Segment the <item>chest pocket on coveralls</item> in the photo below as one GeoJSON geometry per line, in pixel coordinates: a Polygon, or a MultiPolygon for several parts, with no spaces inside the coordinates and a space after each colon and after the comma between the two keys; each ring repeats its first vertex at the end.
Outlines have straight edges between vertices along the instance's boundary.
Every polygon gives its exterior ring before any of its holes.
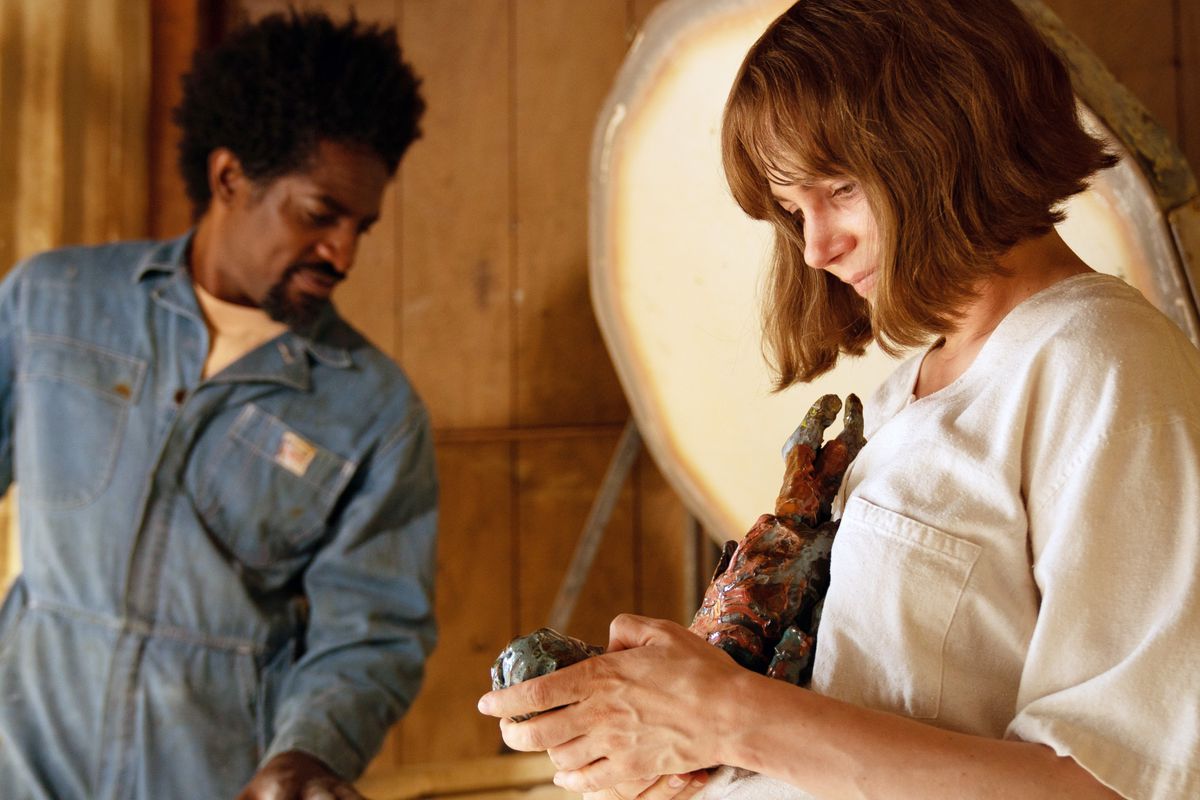
{"type": "Polygon", "coordinates": [[[946,644],[953,621],[981,547],[852,496],[836,534],[831,557],[831,586],[825,602],[819,631],[812,686],[820,692],[861,705],[924,719],[935,719],[940,711],[946,644]]]}
{"type": "Polygon", "coordinates": [[[355,470],[355,464],[312,442],[257,406],[249,404],[243,408],[202,473],[196,492],[196,505],[207,527],[240,562],[250,567],[268,567],[301,554],[323,534],[334,505],[355,470]]]}
{"type": "Polygon", "coordinates": [[[32,334],[27,339],[17,377],[21,422],[16,431],[15,481],[20,485],[21,502],[51,508],[65,509],[84,506],[95,500],[109,484],[114,471],[130,408],[138,399],[146,369],[145,361],[70,338],[32,334]]]}

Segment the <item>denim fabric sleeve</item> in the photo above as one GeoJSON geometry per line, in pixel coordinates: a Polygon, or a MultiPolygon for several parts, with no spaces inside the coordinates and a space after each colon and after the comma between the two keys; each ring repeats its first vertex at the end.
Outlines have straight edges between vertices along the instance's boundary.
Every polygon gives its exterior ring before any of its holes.
{"type": "Polygon", "coordinates": [[[12,482],[13,468],[13,399],[16,368],[15,349],[17,335],[16,324],[18,295],[21,275],[25,271],[22,265],[17,265],[5,277],[0,286],[0,496],[6,491],[12,482]]]}
{"type": "Polygon", "coordinates": [[[305,586],[311,608],[304,655],[296,662],[283,685],[274,724],[275,735],[262,761],[294,748],[315,755],[348,780],[357,776],[379,747],[390,725],[408,709],[421,684],[424,662],[436,641],[433,599],[437,510],[437,486],[428,418],[418,402],[411,409],[407,420],[364,465],[348,491],[353,493],[336,520],[336,526],[306,572],[305,586]]]}

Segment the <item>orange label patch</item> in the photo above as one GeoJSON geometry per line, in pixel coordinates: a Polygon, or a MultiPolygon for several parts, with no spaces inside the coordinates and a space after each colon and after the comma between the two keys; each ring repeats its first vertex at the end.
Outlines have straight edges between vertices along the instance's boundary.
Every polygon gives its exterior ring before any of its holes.
{"type": "Polygon", "coordinates": [[[291,431],[287,431],[283,434],[275,459],[276,463],[298,476],[303,477],[317,452],[316,448],[310,443],[291,431]]]}

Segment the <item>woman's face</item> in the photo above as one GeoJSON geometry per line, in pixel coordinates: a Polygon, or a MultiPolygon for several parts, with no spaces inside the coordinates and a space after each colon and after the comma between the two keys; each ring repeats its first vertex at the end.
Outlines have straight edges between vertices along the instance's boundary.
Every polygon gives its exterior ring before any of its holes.
{"type": "Polygon", "coordinates": [[[875,216],[859,182],[848,177],[802,179],[785,184],[770,180],[771,192],[780,206],[802,226],[805,244],[804,259],[809,267],[826,271],[850,286],[861,296],[870,301],[879,267],[879,232],[875,216]]]}

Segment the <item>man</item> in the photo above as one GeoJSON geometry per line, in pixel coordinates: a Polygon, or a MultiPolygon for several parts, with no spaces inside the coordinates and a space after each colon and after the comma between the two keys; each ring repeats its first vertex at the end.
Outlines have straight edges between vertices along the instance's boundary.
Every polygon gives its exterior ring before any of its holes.
{"type": "Polygon", "coordinates": [[[20,524],[25,568],[0,612],[0,791],[6,799],[357,798],[350,785],[415,695],[435,634],[432,612],[436,489],[428,416],[400,370],[338,317],[328,298],[351,268],[359,238],[379,216],[382,192],[414,138],[423,106],[414,76],[401,59],[394,31],[293,12],[242,29],[195,63],[175,117],[183,132],[179,159],[197,220],[195,230],[177,241],[66,249],[34,257],[7,276],[0,295],[0,482],[21,485],[20,524]]]}

